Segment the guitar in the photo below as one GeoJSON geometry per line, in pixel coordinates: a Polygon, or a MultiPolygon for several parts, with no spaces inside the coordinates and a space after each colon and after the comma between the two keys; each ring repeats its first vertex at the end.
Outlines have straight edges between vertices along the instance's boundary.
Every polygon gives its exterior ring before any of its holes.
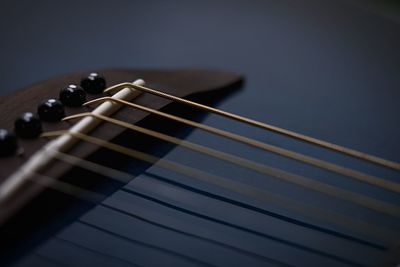
{"type": "MultiPolygon", "coordinates": [[[[180,3],[179,7],[160,2],[157,8],[144,3],[114,5],[115,13],[111,15],[109,6],[98,3],[97,12],[73,9],[74,14],[82,12],[82,20],[69,20],[65,27],[63,14],[70,18],[71,8],[60,9],[54,24],[35,30],[29,25],[2,32],[17,43],[23,43],[25,36],[48,36],[46,31],[67,32],[97,23],[105,29],[118,24],[104,39],[103,31],[89,35],[74,32],[80,41],[75,47],[105,50],[113,49],[110,57],[104,52],[101,65],[94,56],[88,61],[84,53],[70,62],[70,50],[59,47],[63,59],[53,63],[51,50],[59,43],[30,39],[30,54],[13,52],[14,42],[4,42],[3,62],[22,62],[20,66],[34,64],[28,73],[3,71],[2,86],[13,88],[61,72],[107,64],[130,65],[156,65],[179,66],[196,64],[217,67],[225,71],[190,69],[163,70],[119,69],[97,69],[54,77],[0,97],[0,266],[292,266],[399,266],[399,159],[400,143],[398,59],[399,29],[395,19],[387,19],[343,2],[269,2],[220,4],[214,1],[210,4],[180,3]],[[36,54],[47,42],[49,54],[36,54]],[[147,12],[130,12],[142,8],[147,12]],[[116,42],[123,35],[124,42],[116,42]]],[[[35,16],[54,4],[48,4],[10,14],[6,24],[24,20],[40,21],[35,16]]],[[[70,43],[70,35],[57,36],[59,42],[70,43]]]]}
{"type": "MultiPolygon", "coordinates": [[[[168,265],[295,265],[291,258],[294,254],[302,265],[367,265],[373,262],[392,263],[395,254],[387,251],[396,245],[400,210],[395,203],[400,186],[396,181],[379,177],[376,172],[397,175],[400,164],[392,161],[307,136],[202,104],[201,100],[211,103],[236,90],[243,82],[243,77],[229,72],[195,70],[149,71],[106,70],[90,74],[79,83],[80,73],[56,78],[36,85],[4,98],[2,105],[2,124],[11,127],[13,121],[24,109],[33,110],[38,104],[38,117],[23,115],[14,124],[16,134],[21,137],[20,143],[2,157],[2,181],[0,189],[3,251],[7,252],[4,261],[23,265],[40,264],[34,262],[59,263],[70,265],[97,264],[100,256],[108,259],[102,265],[155,265],[166,261],[168,265]],[[220,118],[234,120],[245,128],[258,128],[266,140],[249,137],[244,133],[221,129],[220,118]],[[59,115],[51,102],[68,109],[59,115]],[[45,99],[58,93],[53,88],[62,88],[58,100],[45,99]],[[199,121],[206,112],[213,114],[204,123],[199,121]],[[325,153],[321,157],[313,155],[313,148],[325,153]],[[65,258],[70,252],[85,258],[65,258]],[[300,148],[291,148],[288,142],[300,143],[300,148]],[[31,126],[42,122],[41,131],[31,126]],[[324,160],[330,153],[339,158],[324,160]],[[216,251],[220,252],[204,258],[204,254],[216,251]],[[82,99],[86,90],[91,100],[82,99]],[[105,80],[112,84],[105,90],[105,80]],[[367,171],[360,170],[360,166],[368,166],[367,171]],[[70,123],[74,119],[81,119],[77,124],[70,123]],[[57,137],[53,142],[44,138],[57,137]],[[116,244],[109,250],[105,249],[111,244],[116,244]],[[40,110],[45,103],[47,111],[40,110]],[[16,107],[16,102],[25,103],[16,107]]],[[[7,138],[2,140],[3,153],[9,142],[7,138]]]]}

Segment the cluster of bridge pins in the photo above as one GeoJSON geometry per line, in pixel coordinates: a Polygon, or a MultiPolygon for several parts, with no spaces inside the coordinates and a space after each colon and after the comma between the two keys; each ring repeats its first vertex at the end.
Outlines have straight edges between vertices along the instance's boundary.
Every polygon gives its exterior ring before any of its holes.
{"type": "Polygon", "coordinates": [[[86,100],[86,93],[93,94],[100,94],[106,87],[106,81],[104,77],[96,72],[92,72],[81,80],[80,85],[74,84],[70,84],[61,89],[58,99],[54,98],[47,99],[39,103],[36,114],[30,112],[26,112],[20,115],[14,122],[14,132],[0,128],[0,157],[9,156],[17,153],[19,147],[17,137],[25,139],[33,139],[38,137],[42,132],[42,121],[51,122],[56,122],[61,120],[65,115],[64,106],[71,107],[80,107],[86,100]]]}

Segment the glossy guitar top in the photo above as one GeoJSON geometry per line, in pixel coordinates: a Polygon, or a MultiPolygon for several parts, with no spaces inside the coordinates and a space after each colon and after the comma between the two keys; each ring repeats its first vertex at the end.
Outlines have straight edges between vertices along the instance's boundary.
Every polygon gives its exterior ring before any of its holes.
{"type": "MultiPolygon", "coordinates": [[[[398,190],[400,175],[397,171],[252,126],[175,103],[164,107],[162,111],[299,154],[295,160],[246,144],[154,116],[149,116],[135,124],[179,139],[179,146],[127,130],[109,141],[122,146],[148,153],[160,159],[153,164],[82,142],[82,146],[97,150],[84,159],[97,164],[93,171],[57,162],[69,169],[60,180],[100,194],[102,201],[92,202],[80,194],[78,199],[56,190],[46,190],[0,229],[1,247],[0,265],[11,266],[271,266],[395,266],[399,265],[400,201],[398,190]],[[223,159],[187,149],[188,141],[224,153],[223,159]],[[132,179],[127,183],[116,181],[114,176],[101,167],[113,168],[132,179]],[[198,170],[184,173],[168,168],[171,162],[198,170]],[[303,161],[311,156],[314,163],[323,161],[334,165],[314,166],[303,161]]],[[[188,1],[176,3],[170,1],[113,3],[110,9],[110,2],[82,2],[79,9],[68,3],[31,4],[26,10],[16,7],[3,16],[4,28],[2,83],[9,90],[76,69],[96,69],[101,66],[181,67],[197,65],[243,73],[247,79],[240,91],[223,90],[220,94],[201,94],[189,99],[230,112],[394,162],[400,162],[400,75],[400,30],[398,16],[386,16],[369,1],[306,1],[283,1],[188,1]],[[28,37],[30,49],[24,48],[28,37]],[[79,19],[70,19],[74,13],[79,19]]],[[[181,80],[162,75],[162,81],[154,81],[143,73],[149,86],[172,93],[181,80]]],[[[7,124],[0,127],[11,128],[15,116],[0,116],[7,124]]],[[[115,118],[128,118],[132,109],[124,108],[115,118]]],[[[136,77],[127,76],[112,82],[133,81],[136,77]]],[[[109,122],[98,129],[118,129],[109,122]]],[[[192,90],[192,81],[185,80],[185,90],[192,90]]],[[[14,102],[1,97],[1,102],[13,107],[14,102]]],[[[42,97],[31,102],[33,110],[42,97]]],[[[87,110],[92,111],[97,105],[90,105],[87,110]]],[[[57,96],[59,87],[50,96],[57,96]]],[[[79,82],[80,74],[72,78],[79,82]]]]}
{"type": "MultiPolygon", "coordinates": [[[[216,136],[198,129],[177,144],[183,145],[175,147],[104,121],[90,136],[117,144],[127,149],[136,149],[162,159],[145,163],[141,158],[133,158],[127,154],[93,145],[84,138],[67,154],[97,165],[94,169],[56,159],[8,200],[2,203],[2,247],[14,256],[3,258],[8,261],[25,253],[24,241],[36,240],[37,233],[42,233],[38,243],[32,243],[40,249],[54,249],[65,256],[63,246],[47,244],[59,239],[81,245],[80,236],[85,237],[86,243],[100,238],[100,251],[110,242],[119,242],[108,238],[104,233],[148,245],[155,241],[162,244],[178,240],[166,256],[159,245],[154,248],[158,255],[174,265],[201,264],[238,261],[241,265],[290,264],[291,260],[269,254],[268,246],[277,253],[299,254],[303,261],[312,264],[333,265],[337,264],[354,265],[378,260],[391,262],[394,253],[384,252],[396,245],[397,224],[399,219],[397,189],[370,184],[368,179],[383,180],[397,177],[397,171],[309,144],[262,129],[252,129],[253,134],[258,133],[265,137],[252,137],[274,145],[272,150],[262,151],[258,147],[228,139],[224,134],[216,136]],[[105,195],[89,206],[85,201],[71,201],[63,192],[55,193],[36,181],[40,174],[90,191],[71,195],[85,200],[93,191],[105,195]],[[103,180],[115,179],[116,171],[130,175],[126,185],[103,180]],[[187,150],[188,146],[185,142],[204,145],[217,150],[187,150]],[[219,248],[222,254],[203,260],[201,254],[219,248]],[[182,261],[181,253],[190,253],[184,249],[202,245],[200,250],[191,252],[189,258],[182,261]],[[320,155],[323,165],[316,165],[306,158],[320,155]],[[151,225],[152,230],[137,239],[138,233],[151,225]],[[93,229],[106,232],[91,237],[93,229]],[[214,234],[199,234],[197,227],[214,234]],[[238,244],[244,233],[248,241],[238,244]],[[279,146],[288,151],[281,154],[279,146]],[[30,226],[22,225],[26,221],[32,222],[30,226]],[[333,169],[324,163],[335,164],[333,169]],[[139,222],[129,221],[131,216],[139,222]],[[297,152],[305,154],[292,157],[297,152]],[[221,255],[231,255],[229,259],[221,255]],[[194,239],[187,240],[192,234],[194,239]]],[[[243,82],[240,76],[226,72],[186,70],[176,71],[111,71],[101,71],[111,85],[138,78],[148,80],[148,86],[162,92],[178,96],[197,98],[209,104],[218,100],[218,89],[234,89],[243,82]]],[[[65,84],[76,83],[82,73],[57,78],[26,89],[3,100],[3,112],[10,114],[3,122],[11,126],[11,118],[26,109],[32,110],[42,98],[54,96],[65,84]],[[15,102],[25,103],[22,107],[13,108],[15,102]]],[[[146,113],[125,107],[112,118],[164,134],[184,138],[190,128],[177,127],[171,120],[152,116],[146,118],[146,113]]],[[[2,172],[5,177],[22,166],[31,155],[45,144],[44,139],[22,140],[25,156],[16,155],[2,158],[2,172]]],[[[169,100],[149,94],[142,94],[131,102],[158,110],[171,102],[169,100]]],[[[174,103],[164,110],[168,113],[183,118],[199,120],[204,113],[193,113],[189,107],[174,103]]],[[[204,126],[230,127],[221,116],[209,114],[204,126]]],[[[44,132],[70,128],[73,124],[65,122],[44,123],[44,132]]],[[[242,126],[233,131],[247,137],[246,129],[255,128],[244,123],[230,122],[242,126]]],[[[93,106],[67,109],[67,115],[91,111],[93,106]]],[[[149,258],[135,256],[136,260],[148,263],[149,258]]],[[[114,253],[119,253],[122,245],[116,245],[114,253]]],[[[94,95],[91,100],[102,96],[94,95]]]]}

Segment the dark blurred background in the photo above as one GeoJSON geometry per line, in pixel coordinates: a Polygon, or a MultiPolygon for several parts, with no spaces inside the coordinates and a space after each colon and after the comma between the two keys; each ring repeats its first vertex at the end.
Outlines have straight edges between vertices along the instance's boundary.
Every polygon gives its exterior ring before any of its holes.
{"type": "Polygon", "coordinates": [[[82,1],[18,0],[2,0],[0,4],[0,93],[4,93],[56,75],[81,70],[116,67],[153,68],[166,68],[199,66],[228,69],[244,73],[252,78],[261,79],[268,85],[273,84],[275,79],[288,83],[292,80],[299,82],[337,77],[343,80],[349,75],[356,79],[373,74],[398,72],[398,68],[374,70],[373,61],[384,58],[394,64],[399,62],[399,54],[391,55],[399,46],[399,6],[396,1],[322,1],[318,0],[296,1],[281,0],[259,1],[208,1],[166,1],[92,0],[82,1]],[[371,65],[362,70],[354,68],[352,73],[344,72],[342,65],[361,63],[359,62],[371,65]]]}

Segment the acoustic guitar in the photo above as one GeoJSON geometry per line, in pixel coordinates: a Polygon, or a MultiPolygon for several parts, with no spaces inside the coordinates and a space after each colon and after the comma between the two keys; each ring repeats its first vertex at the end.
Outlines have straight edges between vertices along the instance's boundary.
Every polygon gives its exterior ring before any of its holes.
{"type": "Polygon", "coordinates": [[[1,34],[0,117],[0,266],[30,267],[77,266],[365,266],[400,267],[400,115],[400,31],[397,4],[393,1],[289,1],[106,1],[4,1],[0,5],[1,34]],[[386,16],[384,3],[392,3],[386,16]]]}
{"type": "Polygon", "coordinates": [[[220,101],[239,90],[244,81],[242,76],[229,72],[195,69],[170,71],[106,70],[61,76],[23,89],[1,99],[1,154],[1,184],[0,189],[2,262],[14,266],[92,265],[109,266],[185,266],[198,265],[221,266],[370,266],[374,264],[393,266],[397,263],[400,209],[399,200],[400,185],[397,180],[400,166],[397,162],[309,136],[214,107],[220,101]]]}

